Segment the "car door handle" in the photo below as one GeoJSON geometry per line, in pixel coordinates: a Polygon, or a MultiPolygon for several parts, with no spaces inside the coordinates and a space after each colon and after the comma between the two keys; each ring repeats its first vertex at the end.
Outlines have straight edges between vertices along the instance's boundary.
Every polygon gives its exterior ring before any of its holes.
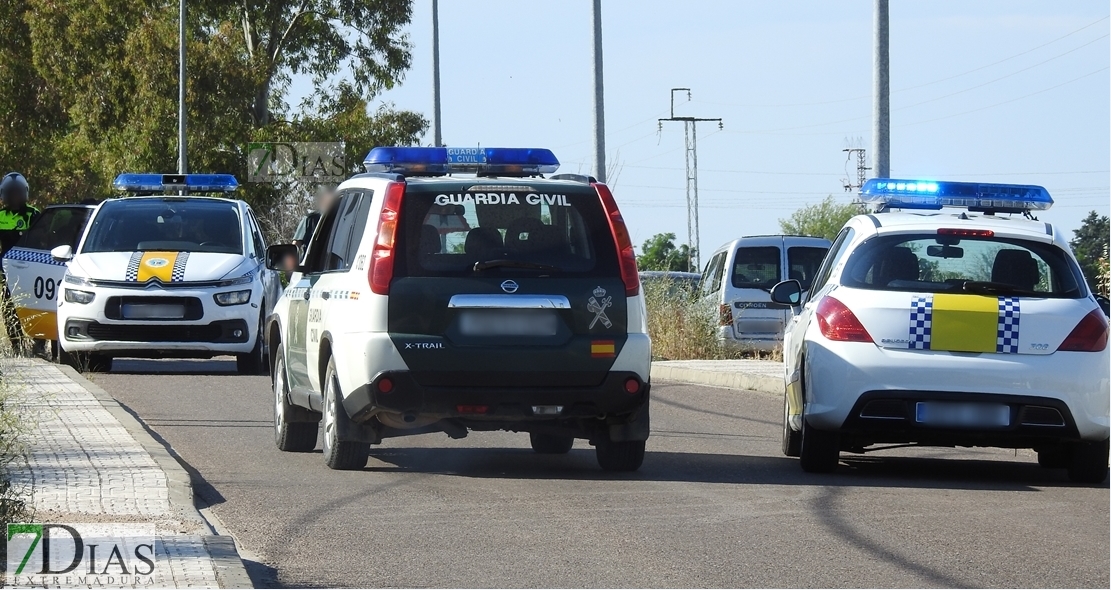
{"type": "Polygon", "coordinates": [[[303,296],[304,300],[309,300],[311,296],[311,291],[306,289],[303,296]]]}
{"type": "Polygon", "coordinates": [[[13,267],[20,269],[24,269],[28,267],[29,263],[22,261],[18,261],[9,259],[8,263],[13,267]]]}
{"type": "Polygon", "coordinates": [[[321,293],[321,297],[326,300],[330,298],[330,292],[329,292],[326,291],[321,293]]]}

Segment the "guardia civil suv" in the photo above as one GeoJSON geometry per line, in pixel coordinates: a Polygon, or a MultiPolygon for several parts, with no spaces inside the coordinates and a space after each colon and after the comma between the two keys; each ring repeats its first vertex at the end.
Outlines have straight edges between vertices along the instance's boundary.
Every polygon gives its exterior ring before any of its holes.
{"type": "Polygon", "coordinates": [[[610,189],[590,178],[570,175],[545,177],[559,165],[551,151],[537,149],[375,148],[364,161],[367,171],[340,184],[334,206],[323,215],[301,261],[292,245],[272,246],[267,254],[270,267],[295,271],[266,328],[271,355],[277,447],[287,451],[312,451],[322,422],[325,462],[334,470],[365,467],[370,445],[392,437],[439,431],[457,439],[476,429],[528,432],[535,452],[556,454],[569,452],[576,437],[591,441],[602,469],[625,472],[640,468],[649,432],[650,344],[646,331],[646,313],[630,238],[610,189]]]}

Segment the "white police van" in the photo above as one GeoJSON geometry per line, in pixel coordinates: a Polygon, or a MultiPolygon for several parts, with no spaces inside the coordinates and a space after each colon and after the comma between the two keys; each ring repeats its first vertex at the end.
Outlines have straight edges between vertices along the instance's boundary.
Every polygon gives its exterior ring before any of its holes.
{"type": "Polygon", "coordinates": [[[310,451],[315,447],[319,424],[323,423],[324,459],[331,469],[359,469],[366,464],[370,445],[391,437],[440,431],[458,439],[472,430],[528,431],[533,449],[540,453],[568,453],[576,437],[591,441],[602,469],[628,472],[640,468],[649,432],[650,344],[646,331],[646,313],[630,237],[609,188],[585,176],[543,176],[556,170],[559,162],[549,150],[488,148],[374,148],[364,161],[367,171],[340,184],[335,205],[323,215],[301,263],[292,244],[269,248],[269,266],[296,270],[266,327],[272,361],[276,442],[283,451],[310,451]]]}
{"type": "Polygon", "coordinates": [[[875,205],[877,213],[853,217],[840,232],[806,296],[796,279],[775,285],[771,299],[794,308],[784,341],[786,395],[784,403],[783,452],[798,457],[806,471],[833,471],[841,451],[865,452],[877,445],[900,444],[1034,448],[1043,467],[1066,468],[1073,481],[1101,483],[1107,476],[1109,430],[1109,377],[1108,322],[1083,278],[1063,232],[1032,215],[1053,205],[1051,196],[1040,186],[873,179],[862,188],[862,201],[875,205]]]}
{"type": "Polygon", "coordinates": [[[65,243],[50,252],[54,260],[68,264],[59,292],[57,318],[63,362],[86,365],[93,370],[109,370],[114,357],[164,358],[169,357],[204,358],[226,354],[235,354],[239,372],[252,375],[267,368],[265,345],[259,328],[281,293],[277,273],[264,267],[266,243],[254,214],[244,201],[200,195],[196,193],[231,193],[239,186],[233,176],[220,174],[163,175],[159,174],[120,174],[112,184],[117,190],[145,195],[109,199],[97,206],[76,249],[65,243]],[[185,191],[188,195],[158,194],[185,191]]]}

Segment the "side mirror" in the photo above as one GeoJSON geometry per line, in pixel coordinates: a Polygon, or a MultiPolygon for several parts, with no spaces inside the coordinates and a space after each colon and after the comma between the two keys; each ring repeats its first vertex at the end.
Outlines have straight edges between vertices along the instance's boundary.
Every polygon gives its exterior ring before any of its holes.
{"type": "Polygon", "coordinates": [[[63,262],[67,262],[73,258],[73,248],[69,245],[61,245],[52,249],[50,253],[53,259],[63,262]]]}
{"type": "Polygon", "coordinates": [[[802,288],[801,284],[798,280],[793,279],[784,281],[777,284],[772,288],[770,293],[772,301],[779,304],[792,306],[793,307],[800,305],[802,294],[802,288]]]}
{"type": "Polygon", "coordinates": [[[300,269],[299,262],[299,252],[297,246],[290,244],[277,244],[268,247],[266,253],[266,266],[268,269],[288,272],[295,272],[300,269]]]}

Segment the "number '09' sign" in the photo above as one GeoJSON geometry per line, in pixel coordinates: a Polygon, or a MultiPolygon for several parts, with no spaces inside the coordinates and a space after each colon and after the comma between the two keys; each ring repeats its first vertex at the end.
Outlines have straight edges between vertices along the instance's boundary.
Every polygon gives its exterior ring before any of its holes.
{"type": "Polygon", "coordinates": [[[34,296],[38,299],[46,298],[48,300],[54,300],[56,296],[56,281],[52,278],[44,278],[40,276],[35,278],[34,285],[34,296]]]}

